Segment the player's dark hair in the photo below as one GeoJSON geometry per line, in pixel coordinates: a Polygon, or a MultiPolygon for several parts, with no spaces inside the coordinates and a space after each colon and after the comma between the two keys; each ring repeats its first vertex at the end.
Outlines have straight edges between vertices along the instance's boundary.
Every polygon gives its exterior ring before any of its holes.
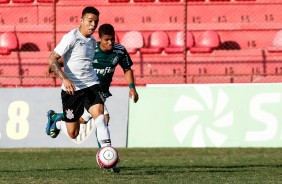
{"type": "Polygon", "coordinates": [[[85,7],[82,12],[82,18],[85,14],[90,13],[91,13],[95,15],[99,16],[100,13],[95,7],[91,6],[87,6],[89,7],[85,7]]]}
{"type": "Polygon", "coordinates": [[[104,35],[108,35],[115,36],[115,32],[114,27],[110,24],[103,24],[99,27],[98,32],[100,38],[104,35]]]}

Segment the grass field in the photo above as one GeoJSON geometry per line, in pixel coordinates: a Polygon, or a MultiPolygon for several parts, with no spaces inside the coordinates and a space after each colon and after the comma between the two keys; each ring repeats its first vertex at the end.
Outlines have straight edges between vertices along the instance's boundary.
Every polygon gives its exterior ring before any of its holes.
{"type": "Polygon", "coordinates": [[[171,148],[125,149],[119,148],[121,173],[116,174],[100,170],[96,163],[95,156],[97,149],[47,149],[0,149],[0,183],[18,183],[22,184],[31,183],[66,183],[71,184],[75,183],[79,184],[94,183],[115,183],[148,184],[153,183],[170,184],[175,183],[179,184],[184,183],[241,183],[282,183],[282,148],[266,148],[237,148],[227,149],[205,148],[201,149],[191,148],[171,148]]]}

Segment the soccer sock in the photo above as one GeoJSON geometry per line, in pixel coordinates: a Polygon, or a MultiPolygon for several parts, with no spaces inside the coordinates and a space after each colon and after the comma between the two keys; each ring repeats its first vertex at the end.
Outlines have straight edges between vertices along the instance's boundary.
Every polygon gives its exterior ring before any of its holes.
{"type": "Polygon", "coordinates": [[[52,121],[56,121],[63,120],[64,114],[62,113],[55,113],[51,118],[52,121]]]}
{"type": "Polygon", "coordinates": [[[57,121],[56,124],[56,128],[60,130],[66,135],[69,137],[69,136],[66,125],[65,121],[57,121]]]}
{"type": "Polygon", "coordinates": [[[102,115],[98,116],[95,120],[95,122],[97,129],[97,138],[99,143],[101,147],[110,146],[111,146],[111,143],[109,130],[107,126],[106,125],[104,115],[102,115]]]}

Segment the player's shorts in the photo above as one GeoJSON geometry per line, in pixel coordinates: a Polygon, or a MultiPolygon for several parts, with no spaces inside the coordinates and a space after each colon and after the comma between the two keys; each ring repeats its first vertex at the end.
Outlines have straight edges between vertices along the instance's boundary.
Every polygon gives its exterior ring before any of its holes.
{"type": "MultiPolygon", "coordinates": [[[[90,113],[85,109],[84,108],[84,112],[82,116],[81,116],[86,122],[90,120],[92,117],[90,113]]],[[[107,114],[109,114],[108,110],[106,106],[106,104],[104,104],[104,115],[107,114]]]]}
{"type": "Polygon", "coordinates": [[[84,108],[88,110],[90,107],[96,104],[104,104],[103,100],[100,95],[99,89],[99,85],[94,85],[92,86],[81,90],[75,91],[74,95],[70,95],[65,92],[67,91],[62,90],[61,92],[61,96],[63,108],[64,117],[66,122],[74,122],[78,120],[82,115],[84,111],[84,108]]]}

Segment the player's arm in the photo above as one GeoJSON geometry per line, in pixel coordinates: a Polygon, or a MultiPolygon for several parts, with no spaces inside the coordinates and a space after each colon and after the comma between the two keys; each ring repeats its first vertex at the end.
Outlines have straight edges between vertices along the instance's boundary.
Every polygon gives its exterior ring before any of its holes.
{"type": "Polygon", "coordinates": [[[75,90],[75,87],[72,81],[70,81],[66,75],[64,73],[61,68],[59,61],[61,57],[59,54],[54,51],[52,51],[48,59],[49,66],[54,73],[60,78],[61,78],[65,87],[67,93],[73,95],[75,90]]]}
{"type": "MultiPolygon", "coordinates": [[[[48,77],[49,77],[52,72],[53,74],[53,72],[50,65],[49,64],[45,72],[45,76],[48,77]]],[[[58,60],[60,67],[63,67],[64,66],[64,62],[63,62],[62,58],[58,60]]]]}
{"type": "Polygon", "coordinates": [[[135,103],[138,101],[139,97],[135,87],[134,79],[133,70],[131,69],[127,69],[123,71],[125,72],[124,75],[128,83],[130,89],[129,93],[129,97],[132,98],[135,103]]]}
{"type": "Polygon", "coordinates": [[[62,80],[67,79],[67,77],[62,70],[60,65],[59,63],[59,59],[62,57],[54,51],[52,51],[48,59],[49,67],[56,75],[62,79],[62,80]]]}

